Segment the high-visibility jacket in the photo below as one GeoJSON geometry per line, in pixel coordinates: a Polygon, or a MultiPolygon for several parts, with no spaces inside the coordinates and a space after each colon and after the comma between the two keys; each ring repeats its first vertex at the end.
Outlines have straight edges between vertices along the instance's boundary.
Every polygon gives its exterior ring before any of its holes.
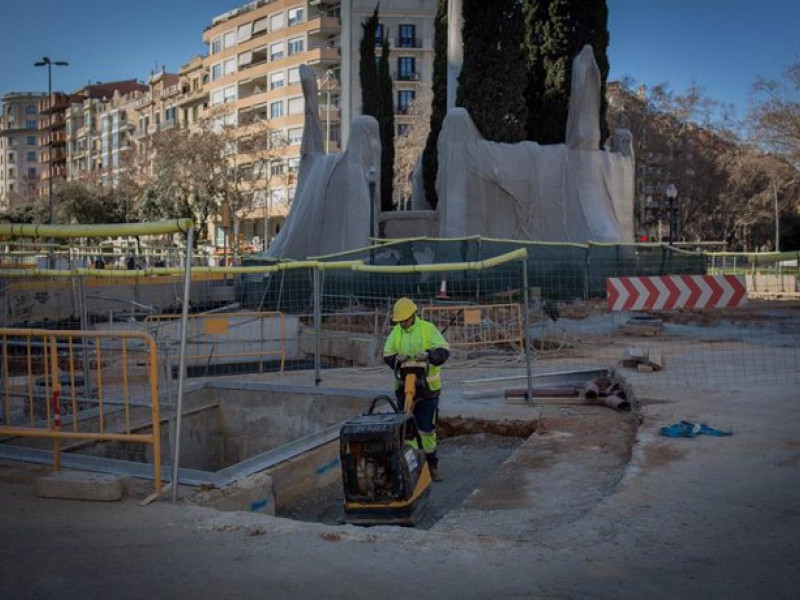
{"type": "MultiPolygon", "coordinates": [[[[433,324],[415,316],[415,321],[408,329],[404,329],[400,324],[395,325],[388,336],[384,346],[384,357],[403,355],[413,357],[420,353],[432,350],[443,349],[441,362],[432,358],[426,380],[429,388],[432,392],[440,391],[442,386],[440,367],[449,354],[449,345],[439,331],[433,324]]],[[[395,381],[397,388],[401,385],[401,381],[395,381]]]]}

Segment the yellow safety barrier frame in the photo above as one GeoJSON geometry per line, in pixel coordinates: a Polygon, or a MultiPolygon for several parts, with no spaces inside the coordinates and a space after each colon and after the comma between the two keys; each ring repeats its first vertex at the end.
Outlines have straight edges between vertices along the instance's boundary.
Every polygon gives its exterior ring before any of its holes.
{"type": "Polygon", "coordinates": [[[521,305],[512,303],[505,304],[433,305],[421,307],[420,314],[422,318],[431,322],[441,331],[446,330],[446,337],[451,347],[468,350],[480,347],[499,345],[516,345],[521,352],[524,348],[524,331],[521,305]]]}
{"type": "Polygon", "coordinates": [[[161,444],[156,343],[150,335],[143,332],[121,331],[50,330],[34,329],[0,328],[0,373],[2,377],[3,419],[0,425],[0,435],[6,436],[54,439],[54,470],[60,470],[61,440],[68,439],[144,443],[152,446],[155,488],[156,494],[162,491],[161,466],[161,444]],[[142,388],[147,398],[139,398],[142,404],[149,407],[148,423],[142,424],[150,433],[135,433],[132,421],[132,387],[135,383],[142,388]],[[27,424],[14,424],[13,407],[16,398],[24,406],[27,424]],[[87,406],[92,406],[93,419],[89,420],[78,419],[87,406]],[[80,382],[81,372],[85,373],[92,372],[92,383],[80,382]],[[118,424],[112,414],[120,411],[111,407],[121,405],[123,414],[118,424]],[[35,407],[37,400],[44,410],[43,418],[37,418],[35,407]],[[79,391],[82,385],[92,392],[81,397],[79,391]],[[23,358],[16,365],[11,364],[11,356],[23,358]],[[147,383],[141,386],[142,366],[147,383]],[[87,365],[88,348],[93,354],[87,365]],[[81,358],[80,350],[87,350],[81,358]],[[43,393],[35,389],[43,386],[43,393]]]}

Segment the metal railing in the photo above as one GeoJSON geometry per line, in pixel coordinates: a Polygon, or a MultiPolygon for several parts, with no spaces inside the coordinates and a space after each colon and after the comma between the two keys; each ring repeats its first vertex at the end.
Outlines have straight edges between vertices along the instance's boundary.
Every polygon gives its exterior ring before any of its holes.
{"type": "Polygon", "coordinates": [[[153,338],[144,332],[26,329],[1,328],[0,333],[0,436],[8,436],[3,443],[15,444],[27,438],[53,440],[53,462],[55,470],[59,471],[63,440],[77,440],[67,449],[77,451],[88,445],[110,442],[121,445],[132,444],[129,451],[140,462],[153,462],[156,493],[161,491],[161,445],[156,346],[153,338]],[[140,450],[143,443],[150,451],[140,450]]]}

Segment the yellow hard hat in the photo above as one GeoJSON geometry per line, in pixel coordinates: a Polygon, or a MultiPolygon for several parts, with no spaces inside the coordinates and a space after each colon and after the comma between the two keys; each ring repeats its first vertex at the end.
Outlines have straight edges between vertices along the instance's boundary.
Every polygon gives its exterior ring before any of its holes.
{"type": "Polygon", "coordinates": [[[392,321],[397,322],[404,321],[416,313],[417,307],[415,303],[410,299],[406,297],[404,297],[397,300],[393,308],[392,321]]]}

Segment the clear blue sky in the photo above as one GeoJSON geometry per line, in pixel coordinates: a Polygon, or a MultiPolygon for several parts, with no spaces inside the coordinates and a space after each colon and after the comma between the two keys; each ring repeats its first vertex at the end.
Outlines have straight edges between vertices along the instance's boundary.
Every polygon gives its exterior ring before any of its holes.
{"type": "MultiPolygon", "coordinates": [[[[4,28],[0,37],[0,93],[15,91],[47,91],[46,70],[32,65],[43,56],[69,61],[70,67],[53,67],[53,89],[72,91],[89,82],[135,78],[146,80],[151,71],[165,65],[168,71],[175,72],[194,55],[206,52],[201,33],[216,15],[246,3],[233,0],[3,0],[0,14],[4,28]]],[[[610,41],[611,80],[626,76],[646,85],[668,82],[674,91],[681,92],[694,81],[701,85],[710,98],[735,104],[739,118],[745,116],[752,83],[758,75],[778,77],[786,66],[800,59],[800,0],[608,0],[610,41]]]]}

